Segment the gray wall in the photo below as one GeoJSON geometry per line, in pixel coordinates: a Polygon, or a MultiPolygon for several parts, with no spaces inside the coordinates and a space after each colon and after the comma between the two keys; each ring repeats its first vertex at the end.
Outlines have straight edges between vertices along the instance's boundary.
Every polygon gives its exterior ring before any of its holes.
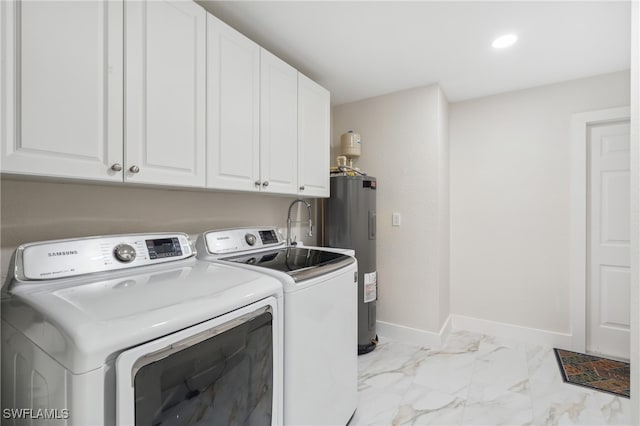
{"type": "Polygon", "coordinates": [[[341,134],[349,130],[360,133],[362,138],[362,156],[353,164],[377,179],[377,256],[378,286],[377,319],[392,326],[398,325],[428,332],[439,332],[449,313],[449,209],[447,115],[447,102],[439,85],[430,85],[333,107],[333,137],[332,164],[339,151],[341,134]],[[402,213],[401,227],[392,227],[392,212],[402,213]]]}
{"type": "Polygon", "coordinates": [[[571,333],[570,277],[571,239],[571,114],[629,105],[629,71],[609,74],[450,104],[451,206],[451,309],[453,314],[563,333],[571,333]]]}
{"type": "MultiPolygon", "coordinates": [[[[122,185],[108,185],[65,182],[61,183],[7,179],[3,178],[1,184],[1,256],[2,278],[6,276],[11,253],[21,243],[45,240],[109,234],[164,231],[175,231],[195,234],[211,229],[258,225],[273,225],[285,228],[288,205],[296,198],[263,194],[231,193],[189,190],[172,190],[149,187],[133,187],[122,185]]],[[[314,232],[314,237],[302,239],[309,244],[316,244],[318,232],[314,232]]],[[[300,212],[300,218],[306,220],[306,214],[299,203],[294,212],[300,212]]],[[[305,234],[304,229],[294,232],[299,241],[305,234]]]]}

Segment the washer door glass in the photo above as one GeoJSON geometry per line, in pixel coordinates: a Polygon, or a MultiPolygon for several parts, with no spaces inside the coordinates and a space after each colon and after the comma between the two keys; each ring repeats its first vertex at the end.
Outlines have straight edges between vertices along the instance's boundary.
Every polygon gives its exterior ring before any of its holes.
{"type": "MultiPolygon", "coordinates": [[[[266,425],[272,424],[273,390],[273,320],[271,312],[265,312],[244,321],[234,321],[234,327],[192,345],[188,345],[195,340],[199,340],[198,336],[172,345],[171,354],[160,359],[134,368],[135,425],[219,424],[266,425]]],[[[217,333],[214,329],[206,331],[209,335],[217,333]]]]}

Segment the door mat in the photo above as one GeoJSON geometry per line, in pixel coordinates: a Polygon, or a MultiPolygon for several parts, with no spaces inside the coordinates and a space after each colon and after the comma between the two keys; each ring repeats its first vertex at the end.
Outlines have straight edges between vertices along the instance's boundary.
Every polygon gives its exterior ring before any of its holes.
{"type": "Polygon", "coordinates": [[[630,397],[630,367],[628,363],[590,355],[564,350],[554,348],[554,350],[564,382],[573,384],[601,391],[628,398],[630,397]]]}

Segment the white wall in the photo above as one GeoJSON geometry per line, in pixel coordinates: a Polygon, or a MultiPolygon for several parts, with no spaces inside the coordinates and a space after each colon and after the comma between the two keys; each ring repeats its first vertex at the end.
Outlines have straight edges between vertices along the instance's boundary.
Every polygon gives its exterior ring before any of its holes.
{"type": "Polygon", "coordinates": [[[640,424],[640,304],[640,220],[640,2],[636,1],[632,4],[631,20],[632,24],[631,41],[631,189],[631,298],[631,355],[630,359],[631,369],[631,424],[640,424]]]}
{"type": "Polygon", "coordinates": [[[570,123],[572,114],[612,107],[629,105],[629,72],[626,71],[450,104],[451,190],[451,312],[455,314],[563,333],[570,332],[569,268],[570,264],[570,123]]]}
{"type": "Polygon", "coordinates": [[[377,307],[377,320],[431,332],[438,332],[449,313],[448,250],[448,179],[447,102],[438,85],[432,85],[333,107],[333,137],[332,164],[338,154],[341,134],[351,129],[362,136],[362,155],[356,163],[363,171],[377,178],[377,265],[379,289],[377,307]],[[399,212],[402,216],[402,227],[391,227],[392,212],[399,212]]]}
{"type": "MultiPolygon", "coordinates": [[[[73,183],[60,183],[3,179],[1,183],[1,268],[2,280],[6,276],[11,253],[21,243],[54,239],[122,233],[172,231],[197,234],[206,230],[232,227],[273,225],[285,228],[288,205],[295,198],[262,194],[230,193],[203,191],[161,189],[150,187],[135,187],[120,185],[105,185],[73,183]]],[[[298,224],[292,233],[308,244],[316,244],[317,232],[312,238],[305,237],[306,226],[298,224]]],[[[292,214],[305,221],[308,212],[299,203],[292,214]]]]}

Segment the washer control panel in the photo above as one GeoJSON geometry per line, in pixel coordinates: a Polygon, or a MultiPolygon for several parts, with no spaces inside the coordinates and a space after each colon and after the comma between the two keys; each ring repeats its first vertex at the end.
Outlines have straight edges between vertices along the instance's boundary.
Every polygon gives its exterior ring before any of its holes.
{"type": "MultiPolygon", "coordinates": [[[[237,229],[215,230],[206,232],[199,238],[204,239],[206,251],[210,254],[224,254],[282,246],[284,242],[279,233],[276,227],[265,227],[261,228],[241,228],[237,229]]],[[[200,250],[203,247],[199,246],[200,250]]]]}
{"type": "Polygon", "coordinates": [[[180,233],[170,234],[140,234],[97,237],[69,240],[61,240],[27,244],[20,246],[17,251],[16,258],[16,277],[25,280],[42,280],[76,276],[92,273],[117,270],[167,262],[184,259],[194,255],[188,236],[180,233]]]}

